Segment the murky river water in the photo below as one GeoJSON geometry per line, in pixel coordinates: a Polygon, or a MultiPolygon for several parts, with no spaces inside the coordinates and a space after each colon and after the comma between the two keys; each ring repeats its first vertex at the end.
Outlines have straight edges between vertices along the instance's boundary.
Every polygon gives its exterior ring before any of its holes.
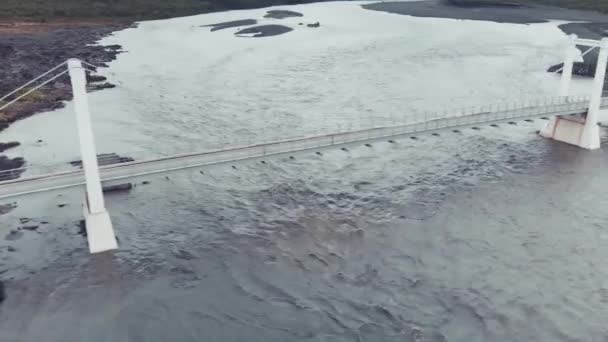
{"type": "MultiPolygon", "coordinates": [[[[542,122],[520,123],[516,126],[493,127],[358,148],[267,160],[215,167],[153,177],[129,192],[105,197],[121,246],[115,253],[91,256],[78,229],[82,192],[53,192],[18,200],[19,208],[0,218],[4,235],[20,225],[19,218],[27,217],[43,223],[38,230],[0,241],[1,278],[7,280],[8,299],[0,306],[0,341],[600,341],[608,338],[608,276],[606,167],[608,156],[604,151],[589,152],[539,138],[535,133],[542,122]]],[[[104,43],[121,43],[126,51],[105,72],[119,87],[91,95],[99,152],[130,154],[196,150],[220,144],[291,136],[389,118],[422,109],[461,107],[554,94],[559,80],[543,70],[561,58],[565,37],[553,24],[515,25],[407,17],[363,10],[357,4],[333,3],[290,7],[305,14],[282,22],[297,29],[286,35],[262,39],[236,38],[231,30],[212,32],[198,26],[235,19],[261,19],[265,10],[238,11],[147,23],[109,37],[104,43]],[[299,28],[298,21],[322,23],[320,29],[299,28]]],[[[57,163],[77,156],[71,105],[65,109],[24,120],[3,133],[3,140],[18,139],[25,145],[12,153],[26,156],[30,163],[57,163]]],[[[574,92],[585,93],[589,80],[575,80],[574,92]]]]}

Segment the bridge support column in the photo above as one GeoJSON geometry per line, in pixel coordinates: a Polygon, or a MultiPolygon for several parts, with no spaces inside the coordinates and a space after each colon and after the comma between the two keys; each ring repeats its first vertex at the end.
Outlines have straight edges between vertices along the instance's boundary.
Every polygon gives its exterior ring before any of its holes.
{"type": "MultiPolygon", "coordinates": [[[[600,148],[600,135],[598,123],[600,114],[603,91],[606,74],[608,59],[608,38],[603,38],[600,44],[600,48],[588,111],[586,117],[582,118],[578,116],[560,116],[551,121],[540,133],[545,137],[575,145],[587,149],[591,150],[600,148]]],[[[566,73],[566,65],[563,72],[566,73]]]]}
{"type": "Polygon", "coordinates": [[[85,220],[90,252],[95,253],[103,252],[117,248],[117,243],[109,214],[105,207],[96,153],[86,90],[86,77],[84,69],[80,60],[71,58],[68,62],[68,68],[72,86],[78,133],[83,168],[86,181],[86,194],[83,209],[85,220]]]}
{"type": "MultiPolygon", "coordinates": [[[[569,35],[570,41],[566,51],[565,58],[563,65],[560,84],[559,97],[565,97],[569,96],[570,87],[572,76],[574,61],[578,52],[576,45],[576,39],[578,39],[578,35],[569,35]]],[[[540,135],[547,138],[554,138],[555,130],[558,125],[559,117],[554,117],[540,130],[540,135]]]]}
{"type": "Polygon", "coordinates": [[[603,38],[601,42],[593,85],[589,108],[586,118],[585,125],[581,138],[581,142],[579,146],[589,149],[596,149],[600,148],[600,137],[598,124],[601,111],[601,104],[606,75],[608,59],[608,38],[603,38]]]}

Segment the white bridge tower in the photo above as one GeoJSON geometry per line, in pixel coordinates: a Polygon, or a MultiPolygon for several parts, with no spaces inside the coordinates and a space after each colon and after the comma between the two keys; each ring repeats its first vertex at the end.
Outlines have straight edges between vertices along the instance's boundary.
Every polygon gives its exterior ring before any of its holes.
{"type": "Polygon", "coordinates": [[[117,249],[117,243],[109,214],[105,207],[102,187],[100,177],[89,108],[86,90],[86,75],[81,61],[77,59],[70,59],[67,63],[72,86],[77,123],[78,134],[83,168],[86,181],[86,191],[83,212],[85,220],[90,253],[96,253],[117,249]]]}
{"type": "Polygon", "coordinates": [[[574,115],[562,116],[558,116],[552,119],[541,131],[541,135],[545,137],[575,145],[583,148],[592,150],[600,148],[599,120],[601,112],[602,98],[607,66],[608,60],[608,37],[599,41],[583,39],[579,39],[576,35],[572,35],[567,49],[560,86],[560,96],[565,97],[569,96],[569,90],[572,76],[574,61],[578,53],[577,45],[590,47],[590,49],[599,48],[599,52],[594,80],[592,88],[588,111],[584,117],[574,115]]]}

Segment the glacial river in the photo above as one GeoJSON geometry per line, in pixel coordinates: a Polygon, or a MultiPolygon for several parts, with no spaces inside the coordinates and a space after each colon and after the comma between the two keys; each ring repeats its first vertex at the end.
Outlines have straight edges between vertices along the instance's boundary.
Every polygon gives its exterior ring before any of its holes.
{"type": "MultiPolygon", "coordinates": [[[[130,192],[105,196],[121,248],[114,253],[91,256],[80,230],[82,191],[53,192],[17,199],[18,209],[0,217],[0,278],[6,281],[8,298],[0,307],[0,341],[463,341],[599,341],[608,338],[608,230],[607,155],[604,150],[590,152],[537,137],[541,121],[396,141],[324,153],[241,163],[150,177],[148,186],[140,183],[130,192]],[[36,231],[9,232],[21,226],[19,218],[30,218],[41,225],[36,231]]],[[[143,23],[104,39],[101,44],[121,44],[125,51],[102,72],[118,87],[89,94],[98,151],[126,155],[158,155],[298,136],[404,118],[423,110],[442,110],[556,95],[560,78],[544,71],[562,58],[567,39],[554,23],[523,25],[413,17],[364,10],[359,3],[338,2],[278,7],[303,13],[301,18],[263,19],[267,9],[235,11],[143,23]],[[255,18],[262,24],[282,24],[295,29],[287,34],[263,38],[235,37],[236,28],[212,32],[201,25],[255,18]],[[321,22],[319,29],[299,24],[321,22]]],[[[1,134],[2,141],[17,140],[24,144],[10,153],[25,157],[30,164],[57,164],[79,158],[72,105],[65,108],[20,121],[1,134]]],[[[572,93],[586,95],[591,80],[575,78],[572,93]]]]}

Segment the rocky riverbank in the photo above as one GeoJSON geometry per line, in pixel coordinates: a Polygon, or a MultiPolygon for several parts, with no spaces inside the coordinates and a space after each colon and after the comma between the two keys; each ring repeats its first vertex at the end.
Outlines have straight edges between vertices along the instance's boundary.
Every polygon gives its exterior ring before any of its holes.
{"type": "MultiPolygon", "coordinates": [[[[109,22],[59,22],[57,23],[0,23],[0,59],[4,63],[0,63],[0,94],[4,95],[70,58],[79,58],[95,65],[104,66],[108,62],[114,60],[120,51],[121,46],[105,46],[93,45],[101,38],[129,25],[109,22]]],[[[70,86],[68,77],[62,77],[0,112],[0,130],[6,128],[10,123],[38,112],[52,110],[62,106],[62,101],[71,100],[70,86]]],[[[90,80],[104,81],[104,79],[93,78],[90,80]]]]}
{"type": "MultiPolygon", "coordinates": [[[[526,24],[549,22],[551,20],[558,20],[572,22],[558,26],[561,30],[568,34],[577,34],[580,38],[593,39],[599,39],[608,36],[608,15],[591,11],[567,9],[556,7],[515,3],[499,0],[495,1],[485,0],[481,1],[465,0],[430,0],[419,2],[385,2],[363,5],[366,9],[419,17],[427,17],[469,20],[489,21],[503,23],[526,24]]],[[[593,51],[584,57],[584,62],[576,63],[574,73],[580,76],[592,76],[595,72],[597,61],[597,51],[593,51]]],[[[556,61],[556,65],[550,66],[547,71],[552,72],[560,69],[562,65],[556,61]]]]}
{"type": "MultiPolygon", "coordinates": [[[[105,21],[61,21],[49,23],[0,22],[0,92],[1,97],[70,58],[79,58],[95,65],[105,66],[107,62],[114,60],[121,50],[121,46],[102,46],[94,44],[101,38],[131,25],[125,23],[105,21]]],[[[37,113],[56,109],[72,98],[69,77],[63,76],[27,96],[21,100],[0,111],[0,132],[12,123],[37,113]]],[[[23,166],[26,162],[22,159],[12,159],[0,155],[0,171],[23,166]]],[[[101,89],[113,86],[100,76],[89,74],[90,90],[101,89]]],[[[1,152],[19,144],[0,142],[1,152]]],[[[0,102],[0,106],[15,98],[12,96],[0,102]]],[[[17,173],[9,178],[17,178],[17,173]]]]}

